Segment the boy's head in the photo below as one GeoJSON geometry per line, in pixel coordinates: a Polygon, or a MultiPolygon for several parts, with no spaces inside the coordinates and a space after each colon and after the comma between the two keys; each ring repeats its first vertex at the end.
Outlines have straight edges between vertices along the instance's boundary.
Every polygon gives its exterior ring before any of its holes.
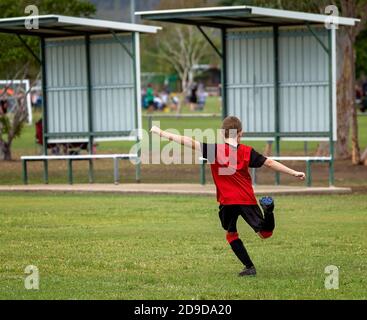
{"type": "Polygon", "coordinates": [[[240,120],[236,117],[232,116],[228,116],[230,117],[225,118],[222,124],[222,128],[225,139],[232,138],[237,138],[242,135],[242,124],[240,120]]]}

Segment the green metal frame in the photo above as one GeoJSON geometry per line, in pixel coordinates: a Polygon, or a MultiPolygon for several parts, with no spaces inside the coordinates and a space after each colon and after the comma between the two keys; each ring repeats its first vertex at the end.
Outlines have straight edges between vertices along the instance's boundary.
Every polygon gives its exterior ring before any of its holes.
{"type": "MultiPolygon", "coordinates": [[[[67,176],[68,182],[71,186],[73,183],[74,178],[73,175],[73,162],[76,161],[90,161],[90,159],[72,159],[68,158],[70,159],[59,159],[59,161],[64,160],[68,161],[67,162],[67,176]]],[[[119,170],[119,160],[128,160],[131,158],[127,157],[115,157],[111,156],[110,158],[112,158],[114,162],[114,175],[114,184],[118,184],[120,179],[119,170]]],[[[28,179],[27,162],[31,162],[44,161],[46,160],[32,159],[22,159],[22,174],[23,184],[26,185],[28,184],[28,179]]],[[[46,161],[50,161],[52,160],[48,160],[46,161]]]]}
{"type": "MultiPolygon", "coordinates": [[[[48,129],[47,115],[48,111],[47,90],[46,91],[47,85],[47,80],[46,61],[45,38],[41,37],[41,57],[42,67],[41,65],[42,73],[42,101],[43,105],[42,112],[43,137],[43,155],[47,155],[48,153],[48,139],[47,135],[48,129]]],[[[44,181],[47,185],[49,181],[48,176],[48,161],[44,159],[44,181]]]]}
{"type": "Polygon", "coordinates": [[[329,163],[329,184],[330,186],[334,186],[335,182],[334,169],[334,145],[333,132],[334,130],[333,125],[334,127],[333,120],[333,64],[332,57],[333,59],[332,44],[332,40],[333,32],[331,28],[328,33],[328,42],[329,48],[328,52],[329,64],[329,116],[330,126],[329,124],[330,131],[329,150],[331,158],[331,160],[329,163]]]}
{"type": "Polygon", "coordinates": [[[123,42],[113,30],[112,29],[111,33],[116,41],[118,42],[130,57],[130,58],[134,59],[135,57],[134,53],[131,53],[131,52],[123,42]]]}
{"type": "Polygon", "coordinates": [[[38,55],[37,55],[27,43],[21,36],[22,35],[17,34],[17,36],[20,41],[26,48],[39,64],[42,65],[42,62],[38,55]]]}
{"type": "MultiPolygon", "coordinates": [[[[310,160],[306,161],[306,166],[307,176],[306,185],[310,187],[312,183],[311,170],[311,164],[314,162],[329,162],[329,185],[334,186],[334,154],[333,125],[333,77],[332,44],[332,29],[328,33],[328,48],[320,38],[317,31],[315,31],[310,23],[306,23],[307,28],[323,48],[328,55],[329,65],[329,132],[281,132],[280,127],[280,96],[279,91],[280,87],[279,68],[279,25],[272,25],[273,29],[274,68],[274,94],[275,132],[259,132],[253,133],[249,132],[244,134],[244,137],[263,138],[274,138],[275,142],[275,152],[276,156],[280,156],[280,142],[282,138],[293,137],[306,138],[310,137],[319,138],[328,138],[330,146],[330,152],[331,160],[326,161],[316,160],[310,160]]],[[[202,29],[200,25],[196,25],[200,31],[215,50],[221,56],[222,62],[222,73],[221,77],[222,91],[222,116],[223,120],[228,114],[226,88],[227,90],[227,77],[226,62],[227,60],[226,31],[225,27],[221,28],[222,52],[221,54],[209,38],[202,29]]],[[[202,161],[200,165],[200,181],[203,186],[206,183],[205,168],[206,161],[202,161]]],[[[276,186],[280,184],[280,174],[276,172],[275,177],[276,186]]],[[[153,20],[155,18],[159,20],[160,16],[148,17],[153,20]]]]}
{"type": "Polygon", "coordinates": [[[227,58],[227,52],[226,35],[227,31],[224,27],[222,30],[221,28],[221,33],[222,53],[222,63],[221,80],[222,89],[221,87],[222,102],[222,117],[224,120],[226,116],[227,117],[228,110],[227,109],[227,91],[226,93],[227,85],[227,68],[226,64],[227,58]]]}
{"type": "MultiPolygon", "coordinates": [[[[87,88],[88,110],[88,132],[49,133],[48,130],[47,116],[48,112],[47,89],[46,53],[45,46],[46,48],[45,37],[41,37],[41,59],[34,57],[41,63],[42,73],[42,82],[43,104],[42,112],[43,130],[43,155],[47,156],[48,152],[47,146],[50,138],[74,138],[86,137],[88,140],[88,151],[92,156],[93,152],[94,139],[98,137],[127,137],[131,135],[132,131],[94,132],[93,125],[93,116],[92,103],[93,105],[92,90],[91,61],[90,38],[90,34],[83,34],[85,39],[85,50],[87,70],[87,88]]],[[[133,49],[133,53],[132,54],[121,40],[118,37],[114,31],[110,31],[115,39],[124,49],[133,60],[134,77],[135,83],[135,117],[136,129],[139,123],[137,106],[138,105],[137,88],[137,68],[136,63],[135,36],[137,32],[131,32],[133,49]]],[[[138,159],[136,165],[136,179],[139,183],[141,179],[141,142],[139,137],[137,137],[138,151],[138,159]]],[[[90,183],[94,183],[94,171],[93,160],[90,158],[88,174],[90,183]]],[[[22,176],[24,184],[28,183],[27,162],[23,160],[22,163],[23,172],[22,176]]],[[[42,160],[44,164],[44,181],[47,185],[49,181],[48,164],[48,160],[42,160]]],[[[71,184],[73,180],[72,167],[72,160],[68,160],[68,179],[71,184]]],[[[18,37],[28,50],[34,55],[34,53],[27,45],[22,38],[18,34],[18,37]]]]}
{"type": "Polygon", "coordinates": [[[217,55],[222,59],[223,59],[222,53],[220,51],[214,43],[202,28],[202,27],[198,25],[197,27],[200,32],[201,32],[204,37],[215,51],[216,51],[217,55]]]}
{"type": "MultiPolygon", "coordinates": [[[[88,117],[88,129],[89,133],[88,142],[88,148],[89,154],[93,154],[94,137],[93,132],[93,125],[92,94],[92,87],[91,64],[90,41],[90,36],[86,34],[85,39],[86,56],[87,78],[87,83],[88,117]]],[[[92,183],[94,182],[94,175],[93,160],[89,160],[89,182],[92,183]]]]}
{"type": "MultiPolygon", "coordinates": [[[[275,127],[274,125],[275,131],[275,152],[276,156],[280,156],[280,105],[279,84],[280,80],[279,75],[279,26],[273,26],[273,30],[274,64],[274,107],[275,105],[274,111],[275,127]]],[[[280,185],[280,176],[279,172],[275,172],[275,177],[276,185],[280,185]]]]}

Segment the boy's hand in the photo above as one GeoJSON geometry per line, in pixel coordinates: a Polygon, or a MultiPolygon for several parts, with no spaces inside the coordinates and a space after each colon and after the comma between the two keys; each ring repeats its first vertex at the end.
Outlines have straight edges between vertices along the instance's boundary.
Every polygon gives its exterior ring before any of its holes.
{"type": "Polygon", "coordinates": [[[306,173],[301,172],[297,172],[295,171],[293,175],[295,177],[300,179],[301,180],[305,180],[306,175],[304,174],[306,173]]]}
{"type": "Polygon", "coordinates": [[[159,127],[155,126],[153,126],[150,131],[150,132],[155,134],[160,135],[161,131],[161,129],[159,127]]]}

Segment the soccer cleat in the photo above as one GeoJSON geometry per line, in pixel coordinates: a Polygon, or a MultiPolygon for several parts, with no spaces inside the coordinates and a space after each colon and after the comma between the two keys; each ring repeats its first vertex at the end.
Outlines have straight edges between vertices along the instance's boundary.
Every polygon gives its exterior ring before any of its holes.
{"type": "Polygon", "coordinates": [[[266,213],[272,213],[274,209],[274,201],[272,197],[264,197],[260,199],[260,204],[265,214],[266,213]]]}
{"type": "Polygon", "coordinates": [[[253,266],[249,268],[246,268],[241,272],[239,274],[240,277],[247,276],[256,276],[256,268],[253,266]]]}

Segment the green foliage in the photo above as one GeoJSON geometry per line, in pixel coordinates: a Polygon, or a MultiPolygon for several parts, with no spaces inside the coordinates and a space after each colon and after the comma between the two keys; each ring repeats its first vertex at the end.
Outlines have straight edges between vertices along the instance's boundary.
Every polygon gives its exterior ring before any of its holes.
{"type": "MultiPolygon", "coordinates": [[[[89,17],[95,13],[95,9],[94,5],[85,0],[60,0],[56,1],[52,0],[22,0],[18,1],[6,0],[0,0],[0,10],[2,18],[22,16],[28,15],[24,11],[27,5],[35,5],[38,7],[40,15],[45,14],[61,14],[65,15],[89,17]]],[[[11,79],[17,71],[29,61],[32,61],[28,77],[33,78],[38,72],[39,66],[38,64],[15,35],[0,34],[0,50],[1,54],[0,63],[0,78],[5,79],[11,79]]],[[[35,37],[23,37],[28,45],[29,45],[36,54],[39,54],[39,40],[35,37]]]]}
{"type": "Polygon", "coordinates": [[[0,138],[3,134],[7,134],[10,131],[11,127],[11,123],[9,117],[3,115],[1,116],[0,117],[0,138]]]}
{"type": "Polygon", "coordinates": [[[360,34],[357,39],[355,46],[356,50],[356,73],[357,79],[363,76],[363,75],[367,76],[367,30],[363,30],[360,34]]]}
{"type": "Polygon", "coordinates": [[[253,6],[268,7],[280,9],[291,10],[303,11],[312,12],[320,12],[320,6],[327,5],[325,4],[330,4],[330,1],[324,1],[308,0],[304,1],[284,0],[221,0],[219,4],[227,6],[236,5],[248,5],[253,6]]]}

